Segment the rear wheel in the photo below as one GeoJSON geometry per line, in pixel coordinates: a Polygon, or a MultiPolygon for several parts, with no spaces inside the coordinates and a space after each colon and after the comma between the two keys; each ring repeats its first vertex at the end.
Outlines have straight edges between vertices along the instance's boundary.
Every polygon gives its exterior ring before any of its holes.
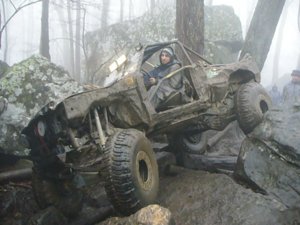
{"type": "Polygon", "coordinates": [[[149,142],[142,132],[132,129],[119,131],[115,134],[107,141],[104,153],[104,167],[105,189],[108,196],[117,211],[124,215],[128,215],[147,205],[155,202],[157,196],[159,184],[158,168],[155,155],[149,142]]]}
{"type": "Polygon", "coordinates": [[[255,127],[261,122],[264,114],[268,111],[272,104],[271,99],[263,87],[259,84],[255,82],[250,82],[242,85],[238,90],[236,97],[236,108],[237,118],[239,125],[245,134],[252,132],[255,127]]]}
{"type": "Polygon", "coordinates": [[[170,150],[171,152],[175,153],[177,162],[180,166],[184,164],[184,153],[198,154],[202,154],[206,151],[207,145],[207,136],[205,132],[198,132],[200,133],[188,134],[189,133],[174,135],[174,136],[170,138],[170,150]]]}

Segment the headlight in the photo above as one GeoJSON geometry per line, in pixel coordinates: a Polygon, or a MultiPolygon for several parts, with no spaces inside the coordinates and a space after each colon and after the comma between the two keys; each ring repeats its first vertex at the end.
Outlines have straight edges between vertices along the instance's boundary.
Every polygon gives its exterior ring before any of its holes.
{"type": "Polygon", "coordinates": [[[110,72],[112,72],[117,69],[122,65],[124,64],[127,59],[125,55],[121,55],[118,59],[113,62],[109,67],[110,72]]]}
{"type": "Polygon", "coordinates": [[[43,137],[45,135],[46,129],[46,125],[44,121],[39,121],[37,125],[37,131],[39,136],[43,137]]]}

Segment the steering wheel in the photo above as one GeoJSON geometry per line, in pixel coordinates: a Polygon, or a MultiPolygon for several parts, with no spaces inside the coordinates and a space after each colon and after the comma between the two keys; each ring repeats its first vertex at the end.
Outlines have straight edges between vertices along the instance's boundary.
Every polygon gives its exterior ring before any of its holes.
{"type": "Polygon", "coordinates": [[[143,73],[144,84],[147,90],[149,90],[150,87],[149,84],[145,83],[147,82],[147,79],[148,81],[151,76],[150,75],[146,70],[142,69],[141,68],[142,75],[143,73]]]}
{"type": "Polygon", "coordinates": [[[144,77],[147,76],[145,77],[150,77],[150,75],[146,70],[142,69],[141,70],[141,71],[144,77]]]}

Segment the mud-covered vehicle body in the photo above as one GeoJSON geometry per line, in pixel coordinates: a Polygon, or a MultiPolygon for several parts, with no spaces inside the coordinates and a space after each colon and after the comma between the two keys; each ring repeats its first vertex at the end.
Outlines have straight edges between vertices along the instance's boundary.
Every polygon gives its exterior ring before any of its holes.
{"type": "MultiPolygon", "coordinates": [[[[78,171],[90,169],[99,170],[104,179],[106,192],[116,210],[124,214],[130,214],[143,206],[154,202],[158,191],[159,182],[157,164],[151,143],[152,138],[159,135],[167,135],[171,147],[171,152],[190,151],[201,153],[205,142],[202,137],[202,132],[209,129],[222,130],[232,121],[237,119],[244,132],[250,132],[260,121],[263,114],[271,104],[268,96],[260,84],[260,73],[249,56],[238,62],[226,65],[212,65],[198,54],[177,41],[172,41],[144,46],[139,46],[127,55],[120,56],[110,67],[112,73],[107,77],[103,88],[99,88],[73,95],[57,103],[51,102],[41,109],[22,132],[26,136],[34,163],[33,189],[39,205],[43,207],[53,204],[61,209],[67,214],[73,214],[80,208],[81,196],[74,184],[78,171]],[[167,97],[161,105],[156,109],[151,105],[151,98],[144,84],[144,78],[157,61],[159,52],[166,46],[170,46],[175,49],[178,59],[182,62],[182,67],[162,79],[169,79],[173,76],[182,76],[182,84],[178,91],[167,97]],[[79,165],[74,162],[84,154],[88,160],[83,162],[79,165]],[[93,168],[92,165],[101,165],[93,168]]],[[[157,87],[164,82],[160,81],[157,87]]]]}

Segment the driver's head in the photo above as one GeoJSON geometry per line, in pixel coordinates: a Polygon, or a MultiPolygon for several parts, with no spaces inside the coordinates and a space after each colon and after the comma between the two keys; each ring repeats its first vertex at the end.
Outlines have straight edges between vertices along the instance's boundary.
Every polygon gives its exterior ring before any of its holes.
{"type": "Polygon", "coordinates": [[[174,52],[172,48],[170,47],[165,47],[167,48],[163,48],[160,53],[160,63],[165,65],[166,64],[167,64],[173,61],[174,59],[174,52]]]}

